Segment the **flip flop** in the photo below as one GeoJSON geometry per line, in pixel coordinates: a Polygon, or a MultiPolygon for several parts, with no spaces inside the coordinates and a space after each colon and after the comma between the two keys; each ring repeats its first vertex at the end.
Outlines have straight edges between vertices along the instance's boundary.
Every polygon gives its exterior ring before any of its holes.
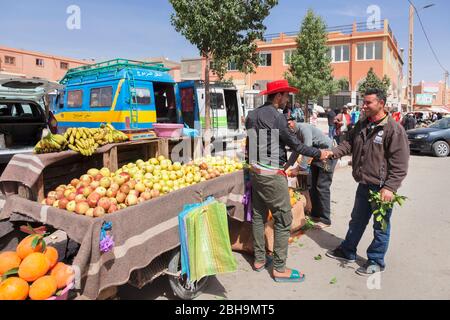
{"type": "Polygon", "coordinates": [[[305,279],[305,275],[300,275],[299,271],[293,269],[289,278],[283,277],[274,277],[274,281],[276,282],[283,283],[299,283],[304,281],[305,279]]]}
{"type": "Polygon", "coordinates": [[[317,230],[320,230],[325,229],[331,227],[331,225],[329,225],[319,222],[320,223],[316,223],[313,228],[317,230]]]}
{"type": "Polygon", "coordinates": [[[268,255],[267,257],[266,255],[266,261],[265,265],[262,266],[258,268],[255,268],[253,265],[254,271],[258,272],[262,272],[264,270],[268,268],[272,265],[273,261],[273,257],[268,255]]]}

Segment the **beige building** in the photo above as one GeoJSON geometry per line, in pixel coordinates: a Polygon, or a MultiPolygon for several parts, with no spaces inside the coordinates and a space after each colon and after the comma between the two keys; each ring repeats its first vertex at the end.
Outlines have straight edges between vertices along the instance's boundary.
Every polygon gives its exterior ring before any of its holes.
{"type": "Polygon", "coordinates": [[[181,81],[181,63],[174,61],[167,59],[169,58],[163,57],[156,57],[154,58],[148,58],[140,59],[140,61],[156,63],[160,63],[164,65],[164,67],[168,68],[170,69],[169,73],[177,83],[181,81]]]}
{"type": "Polygon", "coordinates": [[[82,60],[59,56],[52,55],[33,51],[12,48],[0,46],[0,74],[11,76],[17,76],[33,78],[40,78],[52,81],[58,81],[62,79],[66,73],[68,69],[82,66],[90,64],[94,62],[93,60],[82,60]]]}

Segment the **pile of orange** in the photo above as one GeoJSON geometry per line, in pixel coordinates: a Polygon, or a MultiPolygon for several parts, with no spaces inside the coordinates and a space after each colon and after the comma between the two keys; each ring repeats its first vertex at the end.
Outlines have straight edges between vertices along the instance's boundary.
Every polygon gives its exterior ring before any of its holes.
{"type": "Polygon", "coordinates": [[[54,247],[46,246],[42,236],[34,234],[27,237],[21,241],[17,247],[15,252],[9,251],[0,253],[0,300],[25,300],[29,298],[33,300],[45,300],[55,295],[57,291],[64,288],[73,281],[74,277],[73,269],[69,266],[61,262],[58,262],[58,252],[54,247]]]}

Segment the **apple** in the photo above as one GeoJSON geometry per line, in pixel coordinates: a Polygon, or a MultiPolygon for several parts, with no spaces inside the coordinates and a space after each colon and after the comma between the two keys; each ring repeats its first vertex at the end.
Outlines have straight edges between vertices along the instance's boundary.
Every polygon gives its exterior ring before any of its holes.
{"type": "Polygon", "coordinates": [[[100,182],[98,181],[92,181],[90,184],[90,186],[94,189],[95,189],[100,186],[100,182]]]}
{"type": "Polygon", "coordinates": [[[66,207],[66,210],[70,212],[74,212],[76,208],[77,203],[73,200],[71,201],[69,201],[66,207]]]}
{"type": "Polygon", "coordinates": [[[120,174],[114,177],[114,183],[118,185],[119,187],[125,183],[126,182],[126,178],[122,175],[120,174]]]}
{"type": "Polygon", "coordinates": [[[85,201],[81,201],[83,202],[78,202],[76,205],[75,212],[80,215],[84,215],[88,211],[90,207],[88,203],[85,201]]]}
{"type": "Polygon", "coordinates": [[[180,162],[174,162],[173,165],[173,169],[176,171],[180,170],[182,166],[180,162]]]}
{"type": "Polygon", "coordinates": [[[86,199],[84,196],[85,195],[79,194],[77,195],[76,195],[75,199],[74,199],[77,203],[82,202],[84,201],[85,203],[86,199]]]}
{"type": "Polygon", "coordinates": [[[55,200],[52,206],[56,208],[59,208],[59,200],[55,200]]]}
{"type": "Polygon", "coordinates": [[[77,195],[85,193],[84,192],[85,187],[83,186],[80,187],[76,189],[76,193],[77,195]]]}
{"type": "Polygon", "coordinates": [[[72,192],[68,194],[69,195],[65,197],[70,201],[74,201],[76,197],[76,193],[74,192],[72,192]]]}
{"type": "Polygon", "coordinates": [[[138,197],[136,195],[130,194],[129,194],[126,199],[125,202],[126,205],[131,206],[136,205],[138,202],[138,197]]]}
{"type": "Polygon", "coordinates": [[[111,185],[111,179],[108,177],[102,177],[100,181],[100,185],[105,188],[108,189],[111,185]]]}
{"type": "Polygon", "coordinates": [[[87,173],[89,176],[94,177],[98,174],[99,174],[99,170],[95,168],[91,168],[93,169],[89,169],[87,173]]]}
{"type": "Polygon", "coordinates": [[[140,204],[146,201],[144,198],[140,197],[138,199],[138,204],[140,204]]]}
{"type": "Polygon", "coordinates": [[[83,182],[88,183],[88,184],[92,182],[93,179],[92,178],[90,175],[84,174],[86,175],[82,175],[80,178],[80,181],[83,182]]]}
{"type": "Polygon", "coordinates": [[[119,204],[124,203],[126,199],[127,195],[126,193],[122,192],[118,192],[116,196],[116,199],[119,204]]]}
{"type": "Polygon", "coordinates": [[[104,167],[105,168],[100,169],[100,175],[101,173],[103,177],[110,177],[111,175],[111,173],[109,169],[104,167]]]}
{"type": "Polygon", "coordinates": [[[169,193],[170,189],[168,186],[164,186],[161,191],[162,191],[163,194],[169,193]]]}
{"type": "Polygon", "coordinates": [[[86,187],[85,187],[83,191],[83,195],[87,198],[90,194],[94,192],[94,189],[92,187],[88,186],[86,187]]]}
{"type": "Polygon", "coordinates": [[[159,197],[160,196],[160,192],[161,191],[157,190],[154,189],[150,191],[152,199],[155,198],[159,197]]]}
{"type": "Polygon", "coordinates": [[[89,208],[85,214],[85,216],[92,217],[94,217],[94,208],[89,208]]]}
{"type": "Polygon", "coordinates": [[[98,202],[98,206],[104,208],[106,212],[107,211],[111,205],[111,201],[106,197],[102,197],[98,202]]]}
{"type": "Polygon", "coordinates": [[[56,192],[60,191],[64,192],[66,190],[66,186],[65,185],[62,185],[58,186],[55,190],[56,192]]]}
{"type": "Polygon", "coordinates": [[[58,201],[59,200],[61,199],[64,198],[64,191],[60,190],[58,190],[59,191],[56,191],[58,201]]]}
{"type": "Polygon", "coordinates": [[[161,161],[165,160],[165,157],[162,155],[161,155],[157,157],[157,159],[159,162],[160,164],[161,162],[161,161]]]}
{"type": "Polygon", "coordinates": [[[145,191],[146,187],[144,183],[140,182],[141,183],[137,183],[134,188],[136,190],[141,193],[145,191]]]}
{"type": "Polygon", "coordinates": [[[120,187],[120,185],[114,182],[112,183],[111,184],[110,189],[112,190],[119,191],[120,187]]]}
{"type": "Polygon", "coordinates": [[[162,187],[159,183],[155,183],[153,186],[153,190],[161,191],[162,187]]]}
{"type": "Polygon", "coordinates": [[[128,194],[129,193],[131,189],[129,185],[126,183],[127,184],[123,184],[120,188],[120,191],[126,194],[128,194]]]}
{"type": "Polygon", "coordinates": [[[114,213],[115,212],[119,210],[118,206],[115,204],[111,204],[111,205],[108,210],[108,212],[107,210],[108,214],[114,213]]]}
{"type": "Polygon", "coordinates": [[[153,186],[153,182],[150,180],[144,180],[144,184],[146,187],[151,189],[153,186]]]}
{"type": "Polygon", "coordinates": [[[75,187],[79,184],[77,183],[80,183],[80,180],[75,178],[76,179],[72,179],[70,183],[70,184],[75,187]]]}
{"type": "Polygon", "coordinates": [[[149,200],[153,197],[152,196],[150,191],[143,191],[145,192],[141,193],[140,197],[144,199],[145,200],[149,200]]]}
{"type": "Polygon", "coordinates": [[[66,209],[67,205],[69,202],[69,200],[65,198],[63,198],[59,200],[58,208],[59,207],[61,209],[66,209]]]}
{"type": "Polygon", "coordinates": [[[120,203],[118,206],[119,210],[127,208],[127,205],[123,203],[120,203]]]}
{"type": "Polygon", "coordinates": [[[128,181],[128,185],[130,186],[130,189],[134,189],[137,183],[133,178],[132,180],[128,181]]]}
{"type": "Polygon", "coordinates": [[[153,172],[154,168],[154,166],[152,165],[147,165],[145,168],[146,173],[150,173],[151,174],[153,172]]]}
{"type": "Polygon", "coordinates": [[[97,206],[97,203],[101,197],[98,193],[94,192],[95,193],[90,194],[88,198],[87,199],[88,203],[91,208],[93,208],[97,206]]]}
{"type": "Polygon", "coordinates": [[[102,197],[104,197],[105,196],[107,191],[104,187],[100,186],[96,188],[95,191],[97,193],[102,197]]]}
{"type": "Polygon", "coordinates": [[[99,206],[95,208],[93,212],[94,217],[101,217],[105,215],[105,209],[101,207],[99,207],[99,206]]]}
{"type": "Polygon", "coordinates": [[[110,197],[109,199],[111,203],[111,206],[113,204],[117,205],[118,203],[117,199],[114,197],[110,197]]]}
{"type": "Polygon", "coordinates": [[[110,188],[109,188],[106,193],[106,196],[109,198],[111,198],[116,196],[118,192],[117,190],[113,190],[110,188]]]}
{"type": "Polygon", "coordinates": [[[120,176],[124,177],[125,178],[125,182],[129,181],[131,178],[130,174],[126,172],[122,172],[121,174],[120,172],[120,176]]]}
{"type": "Polygon", "coordinates": [[[56,191],[51,191],[50,193],[49,191],[47,198],[55,200],[57,199],[58,195],[56,191]]]}

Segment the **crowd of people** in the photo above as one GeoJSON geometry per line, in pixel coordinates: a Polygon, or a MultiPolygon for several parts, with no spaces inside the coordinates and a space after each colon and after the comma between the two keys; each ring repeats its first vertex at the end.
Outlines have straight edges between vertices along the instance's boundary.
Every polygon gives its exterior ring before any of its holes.
{"type": "MultiPolygon", "coordinates": [[[[267,103],[250,112],[246,120],[247,138],[247,160],[249,164],[252,188],[254,255],[254,270],[258,272],[271,267],[273,279],[278,282],[303,282],[306,276],[299,270],[286,267],[288,248],[292,218],[287,176],[295,176],[301,171],[310,170],[312,177],[311,197],[312,207],[311,217],[317,224],[319,230],[331,226],[331,212],[330,208],[333,173],[338,159],[344,156],[352,155],[353,176],[358,185],[348,231],[346,237],[336,249],[328,251],[326,255],[331,258],[350,263],[355,261],[358,245],[370,220],[373,216],[371,203],[369,199],[370,191],[380,192],[380,196],[383,201],[391,201],[407,174],[409,157],[409,146],[406,132],[397,120],[386,111],[386,94],[381,90],[376,88],[367,90],[362,108],[349,111],[346,105],[338,115],[332,110],[328,111],[329,134],[324,133],[312,124],[306,124],[299,105],[286,108],[290,93],[298,93],[297,89],[290,87],[286,79],[267,83],[267,89],[260,94],[267,95],[267,103]],[[265,244],[264,226],[270,211],[274,220],[274,247],[272,255],[267,255],[265,244]],[[302,158],[299,166],[291,168],[301,154],[302,158]],[[292,153],[288,158],[287,147],[291,149],[292,153]],[[339,142],[338,147],[333,141],[337,137],[339,142]]],[[[356,271],[361,275],[368,275],[385,270],[386,264],[384,258],[388,249],[390,234],[390,220],[392,209],[385,214],[386,230],[379,221],[373,219],[374,238],[367,251],[367,263],[356,271]]]]}

